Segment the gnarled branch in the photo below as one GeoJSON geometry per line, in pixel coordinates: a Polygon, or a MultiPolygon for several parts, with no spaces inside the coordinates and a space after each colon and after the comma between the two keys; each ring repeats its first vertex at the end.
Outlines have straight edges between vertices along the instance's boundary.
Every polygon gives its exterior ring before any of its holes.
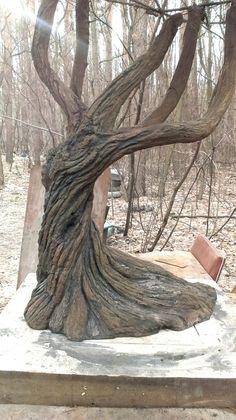
{"type": "MultiPolygon", "coordinates": [[[[192,121],[188,123],[168,124],[164,123],[145,127],[135,127],[123,130],[117,130],[117,132],[107,137],[106,149],[103,151],[106,153],[108,162],[107,166],[114,162],[126,154],[129,154],[139,150],[157,146],[179,143],[191,143],[199,141],[210,135],[220,122],[230,103],[234,93],[236,82],[236,45],[235,41],[236,37],[236,0],[233,0],[230,8],[227,13],[226,20],[225,46],[224,53],[224,62],[221,73],[206,114],[201,118],[196,121],[192,121]]],[[[104,146],[104,133],[99,140],[104,146]]]]}
{"type": "Polygon", "coordinates": [[[158,36],[154,40],[145,54],[140,57],[127,69],[118,76],[105,90],[90,108],[88,115],[94,117],[94,122],[100,125],[103,129],[113,126],[121,107],[132,91],[135,88],[156,69],[160,66],[173,39],[179,27],[183,22],[183,18],[182,14],[175,14],[168,19],[164,24],[158,36]]]}
{"type": "Polygon", "coordinates": [[[72,72],[71,83],[71,90],[75,93],[77,97],[81,98],[85,71],[87,67],[87,63],[89,40],[89,0],[77,0],[76,3],[76,48],[73,66],[72,72]]]}
{"type": "Polygon", "coordinates": [[[85,107],[79,97],[74,94],[72,90],[65,85],[51,67],[48,55],[49,45],[53,22],[58,0],[42,0],[38,13],[35,28],[32,46],[32,56],[35,68],[42,82],[46,85],[50,92],[65,114],[69,122],[81,120],[85,107]]]}
{"type": "Polygon", "coordinates": [[[184,34],[183,41],[183,47],[181,55],[170,85],[164,98],[161,104],[142,122],[142,126],[145,126],[164,122],[177,105],[183,93],[188,81],[191,70],[196,48],[198,34],[201,25],[201,21],[204,15],[203,9],[196,6],[194,6],[188,9],[188,20],[184,34]]]}

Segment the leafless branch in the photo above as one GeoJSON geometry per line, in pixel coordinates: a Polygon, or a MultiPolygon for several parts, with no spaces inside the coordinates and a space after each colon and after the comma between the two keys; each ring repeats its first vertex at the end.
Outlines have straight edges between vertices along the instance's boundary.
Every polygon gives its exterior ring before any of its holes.
{"type": "Polygon", "coordinates": [[[179,26],[182,24],[183,20],[182,14],[175,14],[165,21],[160,32],[145,54],[140,57],[127,69],[116,78],[93,104],[89,111],[89,115],[93,117],[100,126],[105,128],[109,120],[109,127],[113,126],[121,107],[132,91],[134,89],[150,74],[157,68],[159,67],[163,60],[169,47],[171,44],[179,26]]]}
{"type": "Polygon", "coordinates": [[[0,115],[0,118],[5,119],[7,119],[18,122],[23,125],[31,127],[31,128],[36,129],[47,132],[52,133],[61,137],[65,137],[60,133],[55,131],[47,128],[35,125],[36,124],[29,123],[20,119],[16,118],[6,115],[0,115]]]}
{"type": "MultiPolygon", "coordinates": [[[[131,0],[130,2],[126,2],[121,0],[105,0],[110,3],[115,3],[145,10],[147,14],[154,15],[154,16],[163,15],[167,15],[174,12],[179,12],[187,10],[189,7],[188,5],[177,8],[164,9],[159,7],[157,8],[152,7],[145,4],[137,0],[131,0]]],[[[200,7],[212,7],[219,6],[224,4],[228,4],[232,1],[230,0],[222,0],[224,1],[206,2],[204,2],[197,5],[200,7]]]]}
{"type": "Polygon", "coordinates": [[[160,124],[144,127],[135,127],[121,131],[117,130],[109,139],[110,147],[107,148],[109,155],[109,163],[111,163],[125,154],[129,154],[142,149],[169,144],[182,143],[191,143],[199,141],[210,135],[217,126],[221,120],[231,101],[234,94],[236,79],[235,66],[236,68],[236,1],[233,1],[231,8],[228,10],[226,20],[225,48],[224,53],[224,62],[221,73],[206,114],[201,118],[196,121],[192,121],[188,123],[170,124],[160,124]],[[110,151],[112,146],[114,154],[110,151]],[[122,142],[122,148],[119,147],[122,142]]]}
{"type": "Polygon", "coordinates": [[[160,123],[166,120],[169,115],[176,107],[183,93],[188,81],[195,53],[198,34],[203,16],[202,9],[195,6],[189,9],[189,17],[184,34],[183,43],[183,49],[176,69],[168,90],[160,106],[153,111],[144,121],[141,125],[145,126],[155,123],[160,123]]]}
{"type": "Polygon", "coordinates": [[[71,83],[71,90],[75,93],[77,97],[81,98],[85,71],[87,67],[87,62],[89,42],[89,0],[76,0],[76,48],[73,66],[72,72],[71,83]]]}
{"type": "Polygon", "coordinates": [[[192,158],[185,172],[180,180],[177,184],[174,189],[170,200],[162,222],[155,239],[152,244],[149,248],[149,251],[153,251],[158,242],[161,237],[168,222],[175,200],[177,194],[179,190],[187,178],[197,158],[200,148],[201,143],[200,141],[197,145],[196,149],[192,158]]]}
{"type": "Polygon", "coordinates": [[[38,13],[35,28],[32,46],[32,57],[37,72],[40,78],[47,87],[54,98],[66,115],[68,120],[69,121],[75,124],[81,120],[85,107],[80,98],[76,96],[72,90],[63,83],[55,72],[51,67],[48,56],[49,44],[55,12],[59,0],[42,0],[38,13]]]}
{"type": "Polygon", "coordinates": [[[213,219],[225,219],[225,218],[229,219],[229,217],[235,220],[236,216],[233,216],[231,212],[230,216],[228,215],[216,215],[218,216],[211,215],[209,216],[205,214],[206,215],[192,215],[184,214],[178,215],[172,214],[170,215],[171,219],[183,218],[192,219],[198,219],[196,218],[204,219],[208,218],[213,219]]]}
{"type": "Polygon", "coordinates": [[[210,239],[215,236],[221,231],[223,230],[223,229],[226,225],[233,217],[234,213],[236,212],[236,208],[234,208],[231,212],[229,216],[228,215],[227,220],[223,223],[221,227],[211,235],[210,235],[209,239],[210,239]]]}

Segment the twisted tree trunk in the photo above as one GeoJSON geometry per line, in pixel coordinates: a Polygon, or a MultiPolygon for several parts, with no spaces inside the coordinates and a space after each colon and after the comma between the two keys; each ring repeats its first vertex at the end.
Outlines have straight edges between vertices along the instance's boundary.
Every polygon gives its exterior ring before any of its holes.
{"type": "Polygon", "coordinates": [[[156,332],[163,328],[184,329],[204,319],[208,319],[212,311],[216,297],[214,289],[200,284],[192,284],[174,277],[155,265],[149,264],[103,245],[95,226],[91,220],[94,182],[98,175],[97,170],[100,160],[96,136],[83,132],[80,138],[67,142],[48,162],[46,172],[50,179],[45,178],[44,182],[48,192],[45,204],[45,214],[39,240],[40,261],[37,272],[38,284],[26,309],[25,316],[30,326],[37,329],[49,328],[54,332],[63,333],[70,339],[82,340],[88,338],[105,338],[123,335],[139,336],[156,332]]]}
{"type": "MultiPolygon", "coordinates": [[[[25,319],[32,328],[41,329],[49,328],[55,332],[65,334],[69,339],[80,340],[91,338],[104,338],[128,335],[133,336],[147,335],[158,331],[162,328],[181,330],[209,318],[213,310],[216,298],[215,290],[200,283],[191,284],[179,278],[175,278],[156,265],[140,260],[103,245],[91,217],[93,198],[93,188],[96,180],[107,167],[124,155],[146,148],[166,144],[196,142],[208,136],[218,124],[229,104],[235,89],[236,49],[236,4],[234,0],[227,16],[227,23],[225,39],[225,59],[221,75],[206,115],[201,119],[185,124],[155,124],[159,120],[156,110],[141,126],[120,130],[112,129],[120,108],[132,90],[155,69],[159,66],[183,19],[180,13],[169,18],[147,52],[128,69],[114,80],[83,116],[76,132],[67,142],[51,152],[43,171],[43,182],[46,189],[45,212],[39,239],[39,263],[37,273],[38,283],[26,308],[25,319]]],[[[202,10],[196,7],[189,9],[190,26],[195,34],[191,42],[196,45],[196,39],[202,16],[202,10]]],[[[171,112],[173,102],[168,99],[164,102],[166,111],[162,110],[165,114],[171,112]]],[[[182,72],[189,72],[191,66],[182,67],[182,72]]]]}

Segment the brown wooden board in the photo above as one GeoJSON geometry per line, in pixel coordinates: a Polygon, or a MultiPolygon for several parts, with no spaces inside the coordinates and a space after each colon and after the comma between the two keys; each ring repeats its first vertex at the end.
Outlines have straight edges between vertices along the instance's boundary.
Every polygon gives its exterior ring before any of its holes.
{"type": "Polygon", "coordinates": [[[216,378],[165,378],[135,377],[119,376],[115,377],[107,376],[89,376],[48,374],[44,373],[8,372],[0,371],[0,403],[51,405],[114,407],[210,407],[236,407],[236,383],[234,379],[225,379],[220,381],[216,378]]]}
{"type": "Polygon", "coordinates": [[[154,251],[154,252],[138,255],[141,258],[145,260],[150,261],[164,268],[164,269],[177,276],[188,280],[193,278],[196,279],[198,278],[202,280],[211,280],[211,278],[190,251],[154,251]]]}
{"type": "Polygon", "coordinates": [[[19,287],[25,278],[27,274],[36,270],[38,261],[38,236],[41,224],[43,212],[44,192],[44,188],[41,181],[41,166],[33,166],[31,169],[29,182],[27,202],[24,225],[22,242],[19,268],[18,275],[17,287],[19,287]]]}

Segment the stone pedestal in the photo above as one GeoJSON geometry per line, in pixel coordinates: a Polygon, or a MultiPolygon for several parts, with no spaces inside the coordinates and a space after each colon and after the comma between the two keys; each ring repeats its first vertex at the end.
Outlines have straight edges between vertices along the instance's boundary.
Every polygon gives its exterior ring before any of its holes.
{"type": "Polygon", "coordinates": [[[30,274],[0,316],[0,403],[53,405],[70,406],[75,405],[109,407],[236,407],[236,304],[219,291],[214,314],[210,320],[182,332],[162,331],[158,334],[142,338],[119,338],[111,340],[104,340],[77,342],[71,342],[63,336],[46,331],[31,330],[24,321],[23,312],[35,282],[35,275],[30,274]]]}

